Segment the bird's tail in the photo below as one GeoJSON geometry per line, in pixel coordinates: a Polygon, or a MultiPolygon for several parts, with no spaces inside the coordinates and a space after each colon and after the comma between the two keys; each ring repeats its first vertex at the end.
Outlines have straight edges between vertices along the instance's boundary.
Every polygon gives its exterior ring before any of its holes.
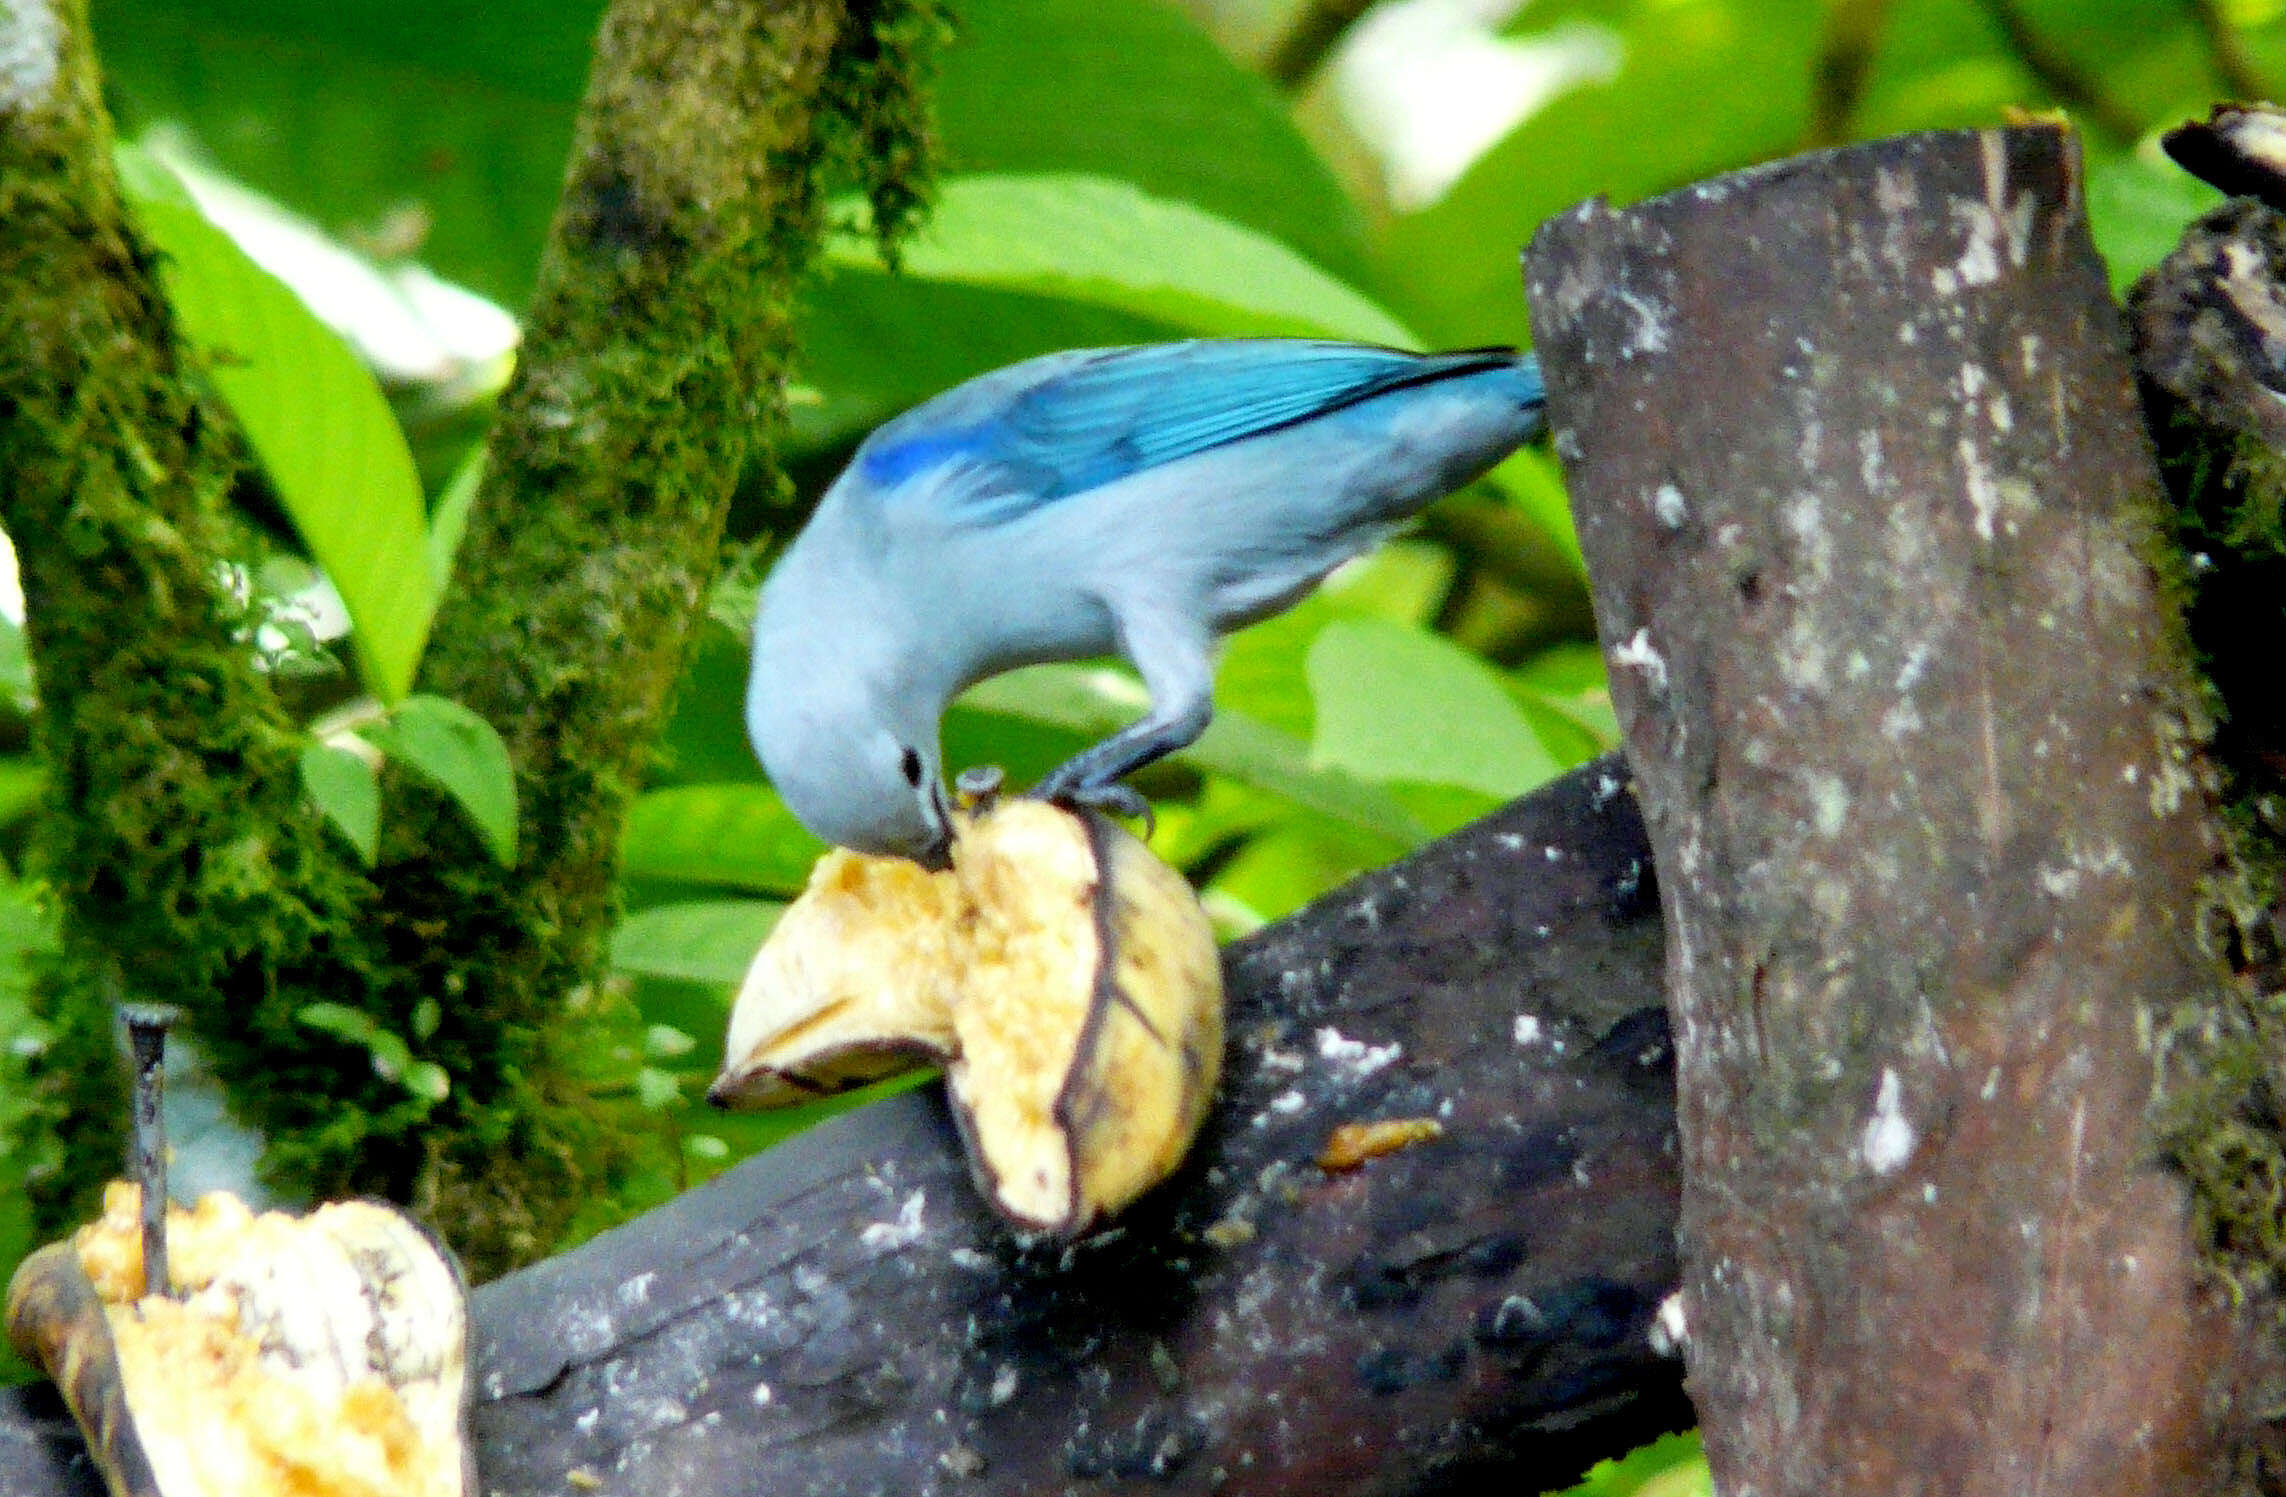
{"type": "Polygon", "coordinates": [[[1519,403],[1544,414],[1546,399],[1545,385],[1541,367],[1535,355],[1524,353],[1514,355],[1513,368],[1515,372],[1519,403]]]}
{"type": "Polygon", "coordinates": [[[1535,355],[1509,347],[1488,347],[1424,355],[1416,386],[1441,386],[1463,396],[1461,410],[1468,413],[1455,421],[1453,457],[1461,469],[1446,476],[1451,487],[1457,487],[1504,458],[1517,448],[1538,439],[1545,432],[1545,386],[1540,364],[1535,355]]]}
{"type": "Polygon", "coordinates": [[[1545,386],[1540,364],[1534,354],[1506,346],[1493,346],[1423,355],[1419,384],[1457,377],[1482,375],[1491,377],[1497,387],[1510,396],[1518,407],[1537,414],[1545,409],[1545,386]]]}

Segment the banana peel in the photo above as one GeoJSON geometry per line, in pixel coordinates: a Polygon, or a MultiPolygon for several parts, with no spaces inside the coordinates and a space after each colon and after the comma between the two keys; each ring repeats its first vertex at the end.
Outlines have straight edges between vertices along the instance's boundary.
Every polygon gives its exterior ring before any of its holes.
{"type": "Polygon", "coordinates": [[[113,1497],[474,1497],[476,1476],[463,1425],[467,1397],[465,1287],[451,1257],[425,1230],[385,1204],[357,1201],[329,1204],[302,1218],[253,1211],[225,1192],[207,1196],[192,1210],[169,1206],[167,1292],[145,1292],[137,1187],[113,1182],[100,1220],[26,1258],[9,1283],[5,1315],[11,1343],[59,1385],[113,1497]]]}
{"type": "Polygon", "coordinates": [[[1129,1204],[1177,1168],[1206,1113],[1220,1068],[1223,1016],[1221,969],[1210,925],[1185,880],[1117,825],[1028,798],[992,801],[957,817],[950,871],[932,874],[907,861],[829,851],[755,958],[732,1008],[724,1069],[708,1095],[722,1107],[769,1107],[811,1099],[918,1064],[941,1063],[973,1176],[991,1205],[1018,1228],[1070,1238],[1129,1204]]]}

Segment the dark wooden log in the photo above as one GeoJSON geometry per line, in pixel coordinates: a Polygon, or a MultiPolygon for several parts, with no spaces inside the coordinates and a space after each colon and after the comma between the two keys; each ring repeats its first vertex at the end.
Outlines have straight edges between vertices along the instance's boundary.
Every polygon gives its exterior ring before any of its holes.
{"type": "MultiPolygon", "coordinates": [[[[1654,1346],[1653,1325],[1675,1279],[1673,1119],[1655,888],[1624,768],[1604,760],[1229,950],[1232,1042],[1222,1100],[1178,1180],[1078,1247],[1019,1244],[978,1202],[934,1088],[829,1123],[591,1244],[476,1291],[476,1435],[487,1493],[631,1492],[647,1497],[954,1492],[1392,1493],[1561,1486],[1589,1462],[1689,1421],[1677,1363],[1654,1346]],[[1444,1135],[1336,1173],[1313,1162],[1341,1122],[1433,1117],[1444,1135]]],[[[0,1497],[64,1492],[63,1441],[22,1394],[0,1400],[0,1442],[34,1442],[0,1478],[0,1497]]]]}
{"type": "Polygon", "coordinates": [[[2154,1162],[2152,1033],[2226,980],[2193,929],[2216,847],[2197,752],[2196,700],[2180,626],[2153,578],[2165,521],[2117,314],[2085,230],[2076,143],[2059,129],[1907,137],[1780,163],[1619,211],[1593,202],[1544,227],[1527,257],[1529,296],[1620,716],[1662,874],[1678,1055],[1690,1381],[1720,1489],[1769,1496],[2013,1491],[2142,1494],[2202,1489],[2218,1462],[2208,1395],[2224,1391],[2222,1318],[2198,1289],[2184,1184],[2154,1162]]]}
{"type": "Polygon", "coordinates": [[[105,1497],[104,1483],[58,1391],[47,1383],[0,1389],[0,1497],[105,1497]]]}
{"type": "MultiPolygon", "coordinates": [[[[2168,155],[2186,170],[2228,194],[2249,198],[2273,210],[2286,208],[2286,141],[2282,141],[2278,130],[2286,116],[2272,104],[2216,104],[2206,121],[2186,123],[2167,132],[2161,140],[2168,155]]],[[[2187,239],[2196,244],[2196,234],[2187,239]]]]}

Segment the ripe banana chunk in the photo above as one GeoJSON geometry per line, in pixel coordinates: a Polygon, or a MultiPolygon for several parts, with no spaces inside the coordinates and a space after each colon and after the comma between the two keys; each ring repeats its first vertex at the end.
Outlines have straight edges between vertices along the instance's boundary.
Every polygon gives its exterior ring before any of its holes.
{"type": "Polygon", "coordinates": [[[1131,1202],[1175,1169],[1204,1117],[1220,1067],[1223,999],[1220,964],[1208,922],[1185,881],[1117,825],[1028,799],[997,801],[956,826],[952,871],[933,875],[905,861],[829,852],[756,957],[732,1009],[726,1065],[709,1096],[723,1106],[779,1106],[932,1059],[941,1060],[973,1174],[992,1205],[1018,1227],[1071,1237],[1131,1202]]]}
{"type": "Polygon", "coordinates": [[[959,887],[949,875],[934,875],[906,859],[869,857],[835,848],[816,864],[804,893],[786,909],[753,960],[732,1009],[725,1054],[733,1060],[709,1089],[709,1101],[730,1109],[765,1109],[817,1099],[909,1068],[947,1061],[955,1051],[952,981],[958,966],[951,947],[959,938],[959,887]]]}
{"type": "Polygon", "coordinates": [[[28,1257],[9,1285],[7,1319],[11,1342],[50,1373],[88,1436],[91,1454],[115,1497],[463,1497],[477,1489],[462,1425],[468,1395],[464,1290],[456,1265],[427,1232],[388,1206],[359,1200],[322,1206],[305,1218],[254,1212],[225,1192],[168,1211],[169,1293],[146,1292],[136,1186],[114,1182],[100,1220],[28,1257]]]}

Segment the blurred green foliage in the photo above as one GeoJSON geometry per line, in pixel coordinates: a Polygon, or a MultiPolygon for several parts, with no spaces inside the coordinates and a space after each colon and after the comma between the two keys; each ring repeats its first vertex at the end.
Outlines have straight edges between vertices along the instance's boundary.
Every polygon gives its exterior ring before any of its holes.
{"type": "MultiPolygon", "coordinates": [[[[1541,219],[1592,193],[1625,201],[1810,146],[1894,131],[1998,123],[2009,108],[2067,105],[2088,121],[2090,215],[2119,285],[2153,262],[2214,195],[2166,165],[2150,136],[2242,82],[2286,77],[2286,25],[2274,0],[2199,7],[2182,0],[1530,0],[1499,31],[1507,42],[1592,38],[1602,59],[1524,117],[1432,202],[1400,209],[1324,76],[1290,99],[1214,39],[1277,36],[1298,0],[1006,0],[963,0],[938,99],[947,164],[939,214],[890,275],[857,233],[836,239],[807,297],[789,464],[810,500],[866,428],[977,371],[1057,347],[1189,335],[1312,333],[1438,346],[1518,341],[1526,332],[1515,257],[1541,219]]],[[[1215,730],[1143,781],[1160,808],[1156,846],[1193,874],[1225,933],[1246,931],[1614,744],[1616,731],[1586,621],[1583,578],[1554,462],[1528,452],[1285,615],[1232,640],[1221,666],[1215,730]]],[[[408,260],[512,308],[524,297],[558,188],[598,4],[583,0],[96,0],[96,22],[114,107],[129,137],[155,132],[381,266],[408,260]]],[[[129,175],[172,268],[168,282],[264,466],[250,501],[270,500],[347,606],[347,638],[278,615],[312,733],[310,788],[355,847],[372,846],[370,749],[380,747],[449,782],[504,852],[516,833],[489,747],[422,706],[391,721],[358,697],[403,695],[470,499],[483,389],[373,385],[335,336],[217,234],[160,169],[129,175]]],[[[591,1213],[598,1224],[701,1179],[814,1117],[720,1118],[702,1107],[735,974],[819,849],[779,805],[746,751],[739,719],[749,581],[725,586],[679,690],[658,763],[627,827],[615,965],[647,1024],[642,1051],[603,1060],[680,1141],[681,1169],[591,1213]]],[[[947,719],[947,764],[1000,763],[1019,784],[1139,710],[1141,687],[1117,665],[1043,667],[979,687],[947,719]]],[[[0,846],[12,869],[40,778],[22,731],[29,685],[20,630],[0,629],[0,846]]],[[[0,869],[0,1042],[13,1055],[39,1045],[21,994],[51,926],[38,889],[0,869]]],[[[1598,1493],[1704,1491],[1686,1443],[1590,1477],[1598,1493]]],[[[358,1038],[413,1088],[436,1084],[418,1027],[358,1038]]],[[[761,493],[740,509],[750,538],[782,537],[794,518],[761,493]]],[[[17,1213],[0,1204],[0,1268],[27,1246],[17,1213]]],[[[0,1142],[0,1203],[30,1162],[0,1142]]],[[[312,1030],[340,1031],[341,1014],[311,1011],[312,1030]]],[[[318,318],[355,320],[312,291],[318,318]]]]}
{"type": "Polygon", "coordinates": [[[1713,1497],[1713,1488],[1696,1432],[1666,1436],[1623,1457],[1598,1463],[1566,1497],[1713,1497]]]}

